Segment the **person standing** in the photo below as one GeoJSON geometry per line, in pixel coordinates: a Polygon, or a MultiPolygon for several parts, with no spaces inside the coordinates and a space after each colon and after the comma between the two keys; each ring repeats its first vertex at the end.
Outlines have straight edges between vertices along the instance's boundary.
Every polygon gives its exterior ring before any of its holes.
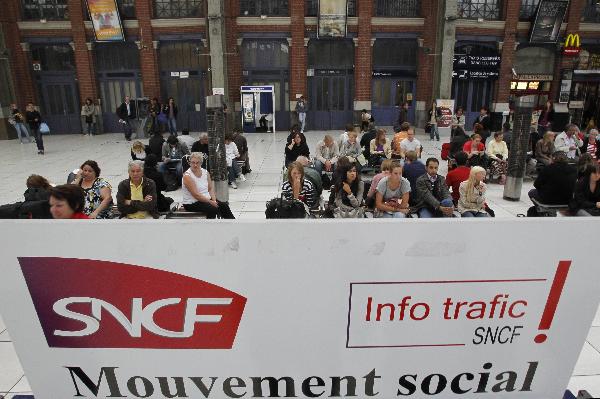
{"type": "Polygon", "coordinates": [[[43,155],[44,153],[44,146],[42,134],[40,131],[40,127],[42,120],[40,113],[35,109],[33,103],[28,103],[26,110],[26,120],[33,135],[34,135],[38,151],[38,154],[43,155]]]}
{"type": "Polygon", "coordinates": [[[298,100],[296,104],[295,111],[297,112],[300,125],[301,129],[300,132],[304,134],[306,116],[306,112],[307,104],[305,99],[302,95],[298,100]]]}
{"type": "Polygon", "coordinates": [[[33,141],[29,134],[29,132],[25,124],[25,117],[18,109],[16,104],[11,104],[11,115],[9,118],[9,123],[14,126],[21,144],[23,144],[23,136],[25,136],[30,144],[33,141]]]}
{"type": "Polygon", "coordinates": [[[136,108],[135,104],[130,101],[130,97],[126,96],[123,103],[118,107],[117,114],[119,118],[119,123],[123,124],[124,133],[126,141],[131,141],[132,132],[137,129],[135,129],[136,108]]]}
{"type": "Polygon", "coordinates": [[[87,133],[83,133],[84,135],[86,134],[90,136],[94,134],[95,130],[96,120],[96,109],[94,104],[91,98],[87,98],[83,106],[82,105],[81,115],[87,128],[87,133]]]}
{"type": "Polygon", "coordinates": [[[160,131],[159,120],[159,116],[161,112],[161,106],[156,97],[151,99],[148,111],[151,119],[150,130],[150,135],[154,134],[155,132],[160,131]]]}
{"type": "Polygon", "coordinates": [[[475,125],[479,123],[482,127],[482,131],[479,133],[482,138],[482,142],[485,144],[490,136],[491,134],[491,119],[489,115],[489,108],[483,105],[480,109],[480,113],[474,123],[473,126],[475,129],[475,125]]]}
{"type": "Polygon", "coordinates": [[[408,102],[403,102],[400,107],[399,110],[399,114],[397,124],[398,128],[399,128],[404,124],[402,123],[408,122],[408,102]]]}
{"type": "Polygon", "coordinates": [[[438,142],[440,140],[439,136],[438,125],[439,118],[441,118],[442,114],[440,109],[437,105],[436,101],[434,100],[431,107],[429,111],[429,122],[428,122],[430,130],[429,129],[430,140],[433,141],[435,136],[438,142]]]}
{"type": "Polygon", "coordinates": [[[168,129],[171,135],[177,136],[177,127],[176,120],[178,112],[178,108],[176,105],[173,97],[170,97],[167,104],[163,108],[163,112],[166,116],[168,129]]]}

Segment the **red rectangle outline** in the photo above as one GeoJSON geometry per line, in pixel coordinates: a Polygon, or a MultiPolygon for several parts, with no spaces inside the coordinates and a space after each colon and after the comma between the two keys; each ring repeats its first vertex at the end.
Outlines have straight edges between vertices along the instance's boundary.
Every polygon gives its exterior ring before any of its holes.
{"type": "Polygon", "coordinates": [[[467,283],[487,283],[510,282],[544,282],[548,280],[542,278],[538,279],[523,279],[477,280],[450,280],[428,281],[416,281],[394,282],[354,282],[350,283],[349,300],[348,316],[347,331],[346,348],[353,349],[376,348],[403,348],[426,347],[440,347],[465,346],[465,344],[425,344],[403,345],[397,345],[349,346],[349,338],[351,306],[352,293],[353,285],[389,285],[412,284],[444,284],[467,283]]]}

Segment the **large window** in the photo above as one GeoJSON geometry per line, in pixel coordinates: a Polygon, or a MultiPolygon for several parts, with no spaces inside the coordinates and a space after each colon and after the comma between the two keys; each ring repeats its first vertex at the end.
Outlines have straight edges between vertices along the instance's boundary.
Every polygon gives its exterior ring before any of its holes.
{"type": "Polygon", "coordinates": [[[289,16],[289,9],[288,0],[241,0],[240,3],[241,8],[240,13],[241,16],[258,16],[262,15],[273,16],[289,16]]]}
{"type": "Polygon", "coordinates": [[[99,43],[95,44],[95,50],[96,70],[101,72],[110,71],[133,70],[138,70],[140,67],[138,47],[133,43],[127,42],[125,43],[99,43]]]}
{"type": "Polygon", "coordinates": [[[289,62],[289,49],[287,41],[283,40],[244,40],[242,48],[242,57],[244,69],[258,68],[262,69],[269,68],[288,68],[289,62]]]}
{"type": "Polygon", "coordinates": [[[308,50],[308,67],[317,69],[321,68],[326,69],[349,69],[354,67],[354,46],[352,40],[313,40],[315,39],[309,41],[308,50]]]}
{"type": "MultiPolygon", "coordinates": [[[[306,0],[306,5],[305,16],[318,16],[318,8],[319,0],[306,0]]],[[[356,17],[357,15],[356,4],[358,0],[347,0],[347,8],[349,17],[356,17]]],[[[396,0],[399,1],[401,0],[396,0]]]]}
{"type": "Polygon", "coordinates": [[[209,67],[209,58],[206,53],[201,52],[203,48],[201,42],[172,41],[174,42],[162,41],[159,47],[159,62],[161,71],[197,70],[207,71],[209,67]]]}
{"type": "Polygon", "coordinates": [[[23,0],[22,4],[23,20],[40,20],[44,19],[49,20],[65,20],[69,19],[68,8],[68,0],[23,0]]]}
{"type": "Polygon", "coordinates": [[[496,20],[501,19],[501,15],[502,5],[501,0],[458,0],[457,14],[459,18],[473,19],[496,20]]]}
{"type": "Polygon", "coordinates": [[[373,64],[374,68],[389,68],[412,69],[416,69],[417,55],[417,50],[418,48],[416,39],[385,39],[377,39],[373,47],[373,64]]]}
{"type": "Polygon", "coordinates": [[[374,4],[374,15],[378,17],[406,17],[404,18],[417,17],[420,15],[420,0],[405,0],[401,1],[397,0],[376,0],[374,4]]]}
{"type": "Polygon", "coordinates": [[[533,22],[537,8],[540,0],[521,0],[521,4],[519,16],[519,21],[529,21],[533,22]]]}
{"type": "Polygon", "coordinates": [[[204,14],[205,0],[154,0],[154,14],[155,18],[183,18],[202,17],[204,14]]]}
{"type": "Polygon", "coordinates": [[[600,1],[596,0],[586,0],[581,19],[582,22],[600,23],[600,1]]]}
{"type": "Polygon", "coordinates": [[[42,71],[75,71],[75,64],[73,51],[70,45],[66,44],[49,45],[47,44],[36,44],[31,46],[31,54],[33,63],[39,63],[42,71]]]}

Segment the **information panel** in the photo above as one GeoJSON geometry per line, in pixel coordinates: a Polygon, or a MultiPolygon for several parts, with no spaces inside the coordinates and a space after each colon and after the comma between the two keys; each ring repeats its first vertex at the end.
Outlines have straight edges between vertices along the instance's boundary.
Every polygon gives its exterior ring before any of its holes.
{"type": "Polygon", "coordinates": [[[122,398],[258,398],[262,397],[457,398],[562,398],[598,305],[600,269],[592,252],[599,221],[589,219],[515,220],[441,220],[229,222],[225,221],[1,221],[3,277],[0,281],[0,309],[36,399],[117,397],[122,398]]]}

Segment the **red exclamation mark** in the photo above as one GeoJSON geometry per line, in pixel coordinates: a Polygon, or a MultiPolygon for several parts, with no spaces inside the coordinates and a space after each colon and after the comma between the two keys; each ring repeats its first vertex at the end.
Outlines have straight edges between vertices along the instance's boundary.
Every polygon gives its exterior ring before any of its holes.
{"type": "MultiPolygon", "coordinates": [[[[548,330],[552,323],[555,313],[567,276],[572,261],[560,261],[550,290],[546,304],[538,329],[541,330],[548,330]]],[[[546,334],[541,333],[536,336],[534,340],[537,344],[542,343],[548,338],[546,334]]]]}

